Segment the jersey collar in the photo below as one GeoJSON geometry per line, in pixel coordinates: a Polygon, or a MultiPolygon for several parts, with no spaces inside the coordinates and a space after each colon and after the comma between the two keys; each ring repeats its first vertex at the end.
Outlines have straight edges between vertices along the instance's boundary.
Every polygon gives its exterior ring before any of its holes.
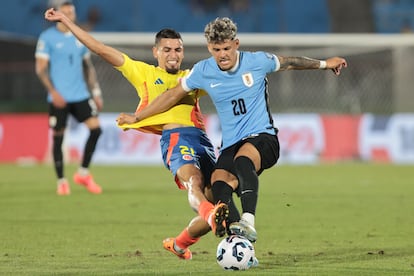
{"type": "Polygon", "coordinates": [[[240,57],[240,53],[241,52],[237,51],[237,57],[235,65],[229,70],[227,71],[232,72],[234,72],[238,69],[240,61],[239,62],[240,57]]]}

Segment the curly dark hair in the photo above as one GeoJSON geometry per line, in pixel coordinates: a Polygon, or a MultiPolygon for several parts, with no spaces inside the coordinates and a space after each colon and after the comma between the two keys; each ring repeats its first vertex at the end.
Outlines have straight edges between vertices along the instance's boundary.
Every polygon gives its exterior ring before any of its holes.
{"type": "Polygon", "coordinates": [[[217,18],[206,25],[205,30],[204,28],[204,33],[208,43],[212,43],[223,42],[227,40],[231,40],[235,39],[237,32],[237,28],[236,24],[229,18],[227,17],[223,17],[221,18],[217,18]]]}

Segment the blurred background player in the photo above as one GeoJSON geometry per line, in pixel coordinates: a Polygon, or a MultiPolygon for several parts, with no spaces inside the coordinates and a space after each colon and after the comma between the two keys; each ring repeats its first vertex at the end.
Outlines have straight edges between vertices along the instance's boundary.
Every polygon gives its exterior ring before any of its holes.
{"type": "MultiPolygon", "coordinates": [[[[171,171],[179,188],[187,190],[189,203],[192,209],[200,214],[175,238],[168,238],[163,241],[164,248],[170,251],[182,259],[192,259],[192,254],[188,247],[198,241],[201,236],[209,232],[211,227],[214,233],[225,231],[225,220],[228,214],[227,205],[223,204],[212,205],[210,178],[216,160],[213,147],[205,132],[198,100],[203,91],[195,90],[186,95],[181,102],[164,113],[147,119],[135,124],[126,124],[125,118],[135,119],[134,115],[121,113],[117,120],[120,127],[126,130],[133,129],[161,135],[160,145],[165,166],[171,171]]],[[[45,12],[45,19],[52,21],[57,21],[64,25],[87,47],[121,72],[124,76],[135,88],[141,100],[136,110],[143,108],[159,95],[169,88],[176,86],[180,79],[189,73],[180,69],[184,54],[183,42],[179,33],[170,29],[163,29],[156,34],[155,45],[152,52],[158,63],[158,67],[139,61],[133,60],[125,54],[98,41],[78,26],[68,17],[63,13],[50,9],[45,12]]]]}
{"type": "Polygon", "coordinates": [[[212,174],[212,191],[216,202],[230,203],[234,191],[240,196],[242,211],[241,219],[228,225],[230,233],[244,236],[253,242],[258,238],[255,228],[255,217],[259,185],[258,176],[265,170],[275,165],[279,157],[280,148],[277,135],[277,130],[274,126],[268,102],[268,94],[267,75],[276,71],[310,69],[332,69],[336,75],[340,74],[341,69],[346,66],[345,58],[335,57],[322,61],[305,57],[285,57],[263,52],[257,52],[239,51],[239,40],[237,36],[237,27],[230,18],[218,18],[206,25],[204,33],[207,41],[207,46],[212,57],[203,60],[195,64],[190,73],[182,79],[178,86],[165,92],[147,107],[136,114],[135,118],[137,122],[155,114],[162,112],[178,102],[194,89],[203,89],[209,94],[215,106],[220,120],[222,132],[222,146],[215,169],[212,174]]]}
{"type": "MultiPolygon", "coordinates": [[[[49,114],[49,124],[53,131],[53,155],[54,165],[58,180],[57,195],[70,195],[69,183],[64,175],[64,162],[62,146],[66,126],[70,113],[79,122],[83,122],[88,128],[90,133],[85,145],[82,162],[80,167],[74,176],[75,183],[85,186],[88,191],[94,194],[100,194],[103,190],[94,180],[88,169],[98,140],[101,134],[101,129],[98,117],[98,111],[102,109],[103,103],[101,96],[101,90],[96,77],[96,73],[90,58],[90,53],[87,48],[78,41],[64,24],[58,22],[55,26],[49,28],[41,33],[38,41],[35,54],[36,62],[36,73],[48,92],[49,114]]],[[[64,1],[55,8],[72,20],[76,19],[75,6],[69,1],[64,1]]]]}

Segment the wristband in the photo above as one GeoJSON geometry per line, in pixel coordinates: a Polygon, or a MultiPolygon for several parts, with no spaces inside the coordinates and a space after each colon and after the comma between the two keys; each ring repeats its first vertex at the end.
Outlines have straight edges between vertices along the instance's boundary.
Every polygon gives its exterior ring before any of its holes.
{"type": "Polygon", "coordinates": [[[322,59],[320,62],[319,69],[326,69],[327,65],[326,61],[322,61],[322,59]]]}
{"type": "Polygon", "coordinates": [[[102,95],[102,92],[100,88],[99,87],[95,87],[92,89],[92,93],[93,97],[98,97],[102,95]]]}

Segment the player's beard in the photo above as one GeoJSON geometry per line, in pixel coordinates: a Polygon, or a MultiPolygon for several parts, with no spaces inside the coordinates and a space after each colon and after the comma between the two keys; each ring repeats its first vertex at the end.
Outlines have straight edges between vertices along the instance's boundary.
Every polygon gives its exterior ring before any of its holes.
{"type": "Polygon", "coordinates": [[[179,70],[179,68],[178,67],[175,67],[171,68],[166,68],[166,71],[170,74],[176,74],[179,70]]]}

